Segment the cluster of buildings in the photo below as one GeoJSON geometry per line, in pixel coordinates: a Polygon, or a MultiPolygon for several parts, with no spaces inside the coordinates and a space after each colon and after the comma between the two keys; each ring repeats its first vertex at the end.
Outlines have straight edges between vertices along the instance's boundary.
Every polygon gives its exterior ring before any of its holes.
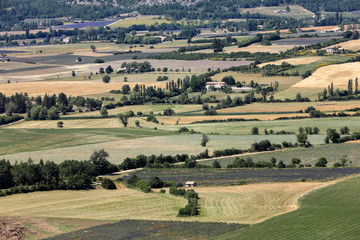
{"type": "MultiPolygon", "coordinates": [[[[209,91],[220,91],[229,86],[224,82],[207,82],[206,85],[206,90],[209,91]]],[[[240,92],[244,91],[246,92],[251,91],[254,89],[251,87],[246,86],[238,87],[233,86],[232,88],[231,86],[231,90],[235,92],[240,92]]]]}

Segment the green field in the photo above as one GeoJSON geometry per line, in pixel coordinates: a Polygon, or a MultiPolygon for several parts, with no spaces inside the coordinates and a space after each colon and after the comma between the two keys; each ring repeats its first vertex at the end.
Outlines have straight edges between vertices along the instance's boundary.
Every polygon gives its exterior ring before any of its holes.
{"type": "Polygon", "coordinates": [[[268,239],[287,239],[285,240],[294,239],[358,239],[360,234],[360,230],[357,225],[360,220],[360,214],[359,216],[360,207],[358,200],[360,197],[360,178],[356,177],[336,184],[331,186],[314,191],[304,197],[299,202],[301,208],[293,212],[275,217],[266,221],[241,230],[229,233],[213,238],[221,240],[232,239],[259,239],[263,240],[268,239]]]}
{"type": "MultiPolygon", "coordinates": [[[[106,131],[109,135],[96,135],[88,138],[95,141],[100,137],[103,142],[89,142],[77,145],[73,142],[63,146],[56,142],[51,142],[41,148],[41,146],[25,149],[20,154],[16,147],[12,146],[12,154],[2,154],[0,158],[8,159],[12,162],[19,161],[25,161],[30,157],[35,161],[44,160],[50,160],[59,163],[67,159],[82,160],[88,159],[91,154],[97,150],[104,149],[110,154],[109,161],[116,164],[120,163],[127,157],[134,157],[141,154],[149,155],[153,154],[158,155],[162,154],[167,155],[185,154],[196,155],[208,149],[210,153],[215,150],[225,149],[229,148],[246,149],[250,148],[252,143],[267,139],[273,143],[277,143],[281,144],[282,141],[287,141],[296,142],[296,135],[271,135],[267,136],[263,135],[215,135],[209,136],[210,141],[205,148],[200,145],[201,139],[201,135],[193,135],[189,134],[181,135],[157,136],[153,137],[145,137],[146,131],[143,135],[131,136],[121,135],[121,130],[110,129],[106,131]],[[112,135],[110,132],[119,132],[112,135]]],[[[319,144],[323,142],[324,135],[313,135],[308,139],[314,144],[319,144]]],[[[157,135],[156,132],[149,130],[149,134],[157,135]]],[[[80,129],[74,133],[83,133],[80,129]]],[[[142,130],[134,131],[140,134],[142,130]]],[[[162,135],[169,135],[166,132],[162,135]]],[[[11,141],[5,144],[10,145],[11,141]]],[[[56,132],[62,131],[58,129],[56,132]]]]}
{"type": "MultiPolygon", "coordinates": [[[[246,158],[248,157],[252,158],[254,162],[263,161],[268,162],[272,157],[276,158],[278,162],[282,161],[286,164],[291,164],[291,160],[294,158],[299,158],[303,164],[312,164],[313,167],[315,163],[320,157],[325,157],[327,160],[330,167],[336,162],[340,162],[340,159],[344,157],[348,160],[346,164],[353,166],[360,166],[360,159],[358,155],[360,144],[358,143],[343,143],[341,144],[331,144],[316,146],[309,148],[305,148],[287,149],[271,152],[264,152],[253,154],[245,154],[241,155],[241,158],[246,158]]],[[[222,167],[225,167],[233,161],[236,157],[220,157],[222,158],[217,158],[207,161],[201,161],[201,164],[210,165],[210,167],[215,159],[220,163],[222,167]]]]}
{"type": "Polygon", "coordinates": [[[128,27],[132,25],[139,25],[143,24],[148,25],[155,25],[165,23],[167,23],[168,24],[172,22],[164,19],[158,19],[159,16],[154,16],[148,15],[150,16],[139,16],[132,18],[123,19],[109,25],[109,26],[114,28],[123,27],[123,28],[128,27]]]}

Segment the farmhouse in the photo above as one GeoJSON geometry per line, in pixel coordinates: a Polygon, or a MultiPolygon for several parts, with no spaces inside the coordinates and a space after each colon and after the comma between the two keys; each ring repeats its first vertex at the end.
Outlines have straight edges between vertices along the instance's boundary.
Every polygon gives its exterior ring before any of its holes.
{"type": "Polygon", "coordinates": [[[71,38],[70,37],[67,37],[63,38],[62,42],[63,40],[63,43],[67,43],[71,42],[71,38]]]}
{"type": "Polygon", "coordinates": [[[207,81],[206,86],[207,91],[214,91],[223,89],[228,85],[224,82],[208,82],[207,81]]]}
{"type": "Polygon", "coordinates": [[[344,49],[339,47],[333,46],[334,47],[330,47],[326,48],[326,52],[330,54],[337,53],[343,53],[344,51],[344,49]]]}
{"type": "Polygon", "coordinates": [[[194,181],[188,181],[185,183],[185,187],[193,187],[197,186],[197,183],[194,181]]]}

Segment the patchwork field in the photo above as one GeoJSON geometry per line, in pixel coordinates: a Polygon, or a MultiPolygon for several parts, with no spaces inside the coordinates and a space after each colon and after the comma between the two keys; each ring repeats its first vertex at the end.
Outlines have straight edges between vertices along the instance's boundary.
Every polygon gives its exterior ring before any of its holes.
{"type": "Polygon", "coordinates": [[[360,63],[356,62],[350,63],[340,64],[322,67],[317,70],[309,77],[294,85],[293,88],[325,88],[333,82],[334,84],[334,88],[347,88],[347,84],[349,79],[354,79],[360,76],[359,70],[360,63]]]}
{"type": "Polygon", "coordinates": [[[271,62],[264,63],[257,65],[260,67],[264,66],[268,64],[280,65],[284,62],[291,63],[289,64],[296,65],[307,64],[311,63],[316,62],[324,58],[325,57],[315,56],[313,57],[301,57],[293,58],[283,59],[271,62]]]}
{"type": "Polygon", "coordinates": [[[348,50],[357,51],[359,51],[360,49],[360,39],[356,40],[354,40],[348,41],[334,46],[338,46],[348,50]]]}
{"type": "Polygon", "coordinates": [[[357,222],[360,221],[358,200],[360,196],[359,186],[360,178],[356,177],[336,184],[331,186],[314,191],[300,199],[300,209],[290,213],[282,215],[247,228],[213,238],[222,240],[229,239],[287,239],[355,239],[359,236],[360,231],[357,227],[357,222]]]}

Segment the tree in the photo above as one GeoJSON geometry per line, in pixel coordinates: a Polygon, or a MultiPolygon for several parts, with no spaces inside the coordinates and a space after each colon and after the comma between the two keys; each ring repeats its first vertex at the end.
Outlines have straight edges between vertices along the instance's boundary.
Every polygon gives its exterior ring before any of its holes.
{"type": "Polygon", "coordinates": [[[205,147],[207,143],[208,143],[210,139],[209,138],[206,134],[204,134],[202,135],[201,146],[205,147]]]}
{"type": "Polygon", "coordinates": [[[59,118],[59,112],[57,107],[54,106],[52,107],[47,111],[49,119],[52,120],[60,119],[59,118]]]}
{"type": "Polygon", "coordinates": [[[105,72],[103,67],[100,67],[99,72],[100,74],[104,74],[105,72]]]}
{"type": "Polygon", "coordinates": [[[251,131],[251,134],[254,135],[258,135],[259,133],[259,129],[257,127],[253,127],[251,131]]]}
{"type": "Polygon", "coordinates": [[[301,160],[298,158],[293,158],[292,161],[292,165],[294,165],[294,166],[301,163],[301,160]]]}
{"type": "Polygon", "coordinates": [[[126,84],[122,86],[122,93],[124,94],[128,94],[130,91],[131,90],[129,85],[126,84]]]}
{"type": "Polygon", "coordinates": [[[167,67],[164,67],[162,71],[165,73],[169,70],[168,69],[167,67]]]}
{"type": "Polygon", "coordinates": [[[63,128],[63,123],[64,122],[60,121],[58,122],[57,123],[57,127],[59,128],[63,128]]]}
{"type": "Polygon", "coordinates": [[[113,69],[110,64],[105,70],[106,73],[109,74],[113,72],[113,69]]]}
{"type": "Polygon", "coordinates": [[[141,121],[137,120],[135,122],[136,127],[140,128],[140,122],[141,121]]]}
{"type": "Polygon", "coordinates": [[[72,77],[75,77],[76,75],[75,71],[72,71],[72,77]]]}
{"type": "Polygon", "coordinates": [[[212,48],[216,54],[216,52],[221,52],[223,51],[224,45],[220,39],[214,39],[212,43],[211,49],[212,48]]]}
{"type": "Polygon", "coordinates": [[[316,167],[326,167],[327,162],[328,163],[325,157],[320,157],[316,163],[315,164],[316,167]]]}
{"type": "Polygon", "coordinates": [[[93,52],[97,51],[96,50],[96,46],[92,45],[90,47],[93,52]]]}
{"type": "Polygon", "coordinates": [[[112,180],[107,178],[104,178],[102,182],[101,183],[102,187],[105,189],[111,190],[116,189],[116,186],[112,180]]]}
{"type": "Polygon", "coordinates": [[[109,83],[111,79],[112,78],[108,75],[107,75],[105,76],[104,76],[102,80],[103,80],[104,83],[109,83]]]}
{"type": "Polygon", "coordinates": [[[344,134],[349,134],[350,129],[348,128],[350,127],[345,126],[341,128],[340,129],[341,134],[346,135],[344,134]]]}
{"type": "Polygon", "coordinates": [[[106,108],[104,106],[102,109],[101,107],[100,113],[102,117],[108,117],[108,112],[106,108]]]}
{"type": "Polygon", "coordinates": [[[122,113],[120,113],[119,115],[118,113],[118,117],[120,121],[121,121],[125,128],[126,126],[127,128],[128,122],[128,116],[126,114],[122,113]]]}
{"type": "Polygon", "coordinates": [[[212,163],[213,168],[221,168],[221,167],[220,163],[216,160],[212,163]]]}
{"type": "Polygon", "coordinates": [[[164,186],[164,182],[158,177],[154,176],[156,177],[151,177],[149,181],[151,188],[162,188],[164,186]]]}
{"type": "Polygon", "coordinates": [[[306,143],[308,139],[308,135],[304,132],[297,134],[297,140],[300,144],[304,144],[306,143]]]}
{"type": "Polygon", "coordinates": [[[284,161],[280,161],[278,164],[278,168],[284,168],[287,166],[282,162],[284,161]]]}
{"type": "Polygon", "coordinates": [[[235,85],[235,80],[233,76],[225,76],[224,78],[223,76],[222,82],[224,82],[228,85],[231,86],[235,85]]]}
{"type": "Polygon", "coordinates": [[[106,174],[111,172],[110,165],[111,165],[109,161],[107,160],[109,156],[109,154],[103,149],[102,149],[98,151],[94,151],[94,152],[90,157],[89,161],[93,164],[95,165],[98,175],[106,174]]]}
{"type": "Polygon", "coordinates": [[[336,129],[327,129],[327,139],[332,141],[332,143],[339,143],[340,141],[340,135],[341,134],[337,133],[336,129]]]}

